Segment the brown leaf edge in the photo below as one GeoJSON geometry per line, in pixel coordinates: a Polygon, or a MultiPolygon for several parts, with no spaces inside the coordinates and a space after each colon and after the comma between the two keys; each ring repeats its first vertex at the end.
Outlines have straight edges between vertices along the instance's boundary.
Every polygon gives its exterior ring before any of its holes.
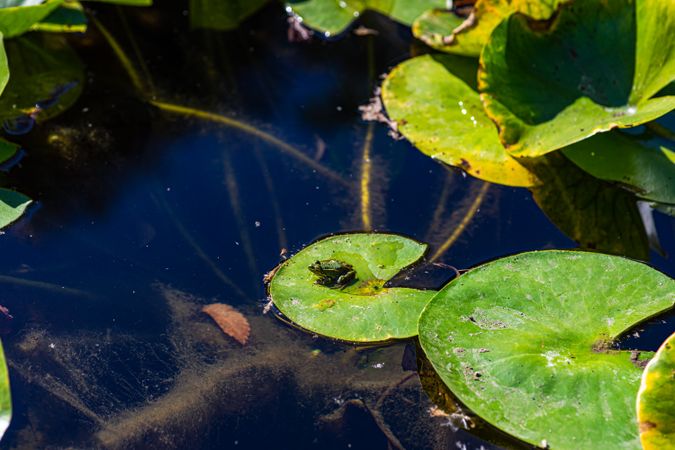
{"type": "Polygon", "coordinates": [[[219,303],[215,303],[203,306],[202,311],[211,317],[221,329],[226,334],[238,341],[241,345],[246,345],[250,334],[250,326],[246,317],[230,305],[219,303]]]}

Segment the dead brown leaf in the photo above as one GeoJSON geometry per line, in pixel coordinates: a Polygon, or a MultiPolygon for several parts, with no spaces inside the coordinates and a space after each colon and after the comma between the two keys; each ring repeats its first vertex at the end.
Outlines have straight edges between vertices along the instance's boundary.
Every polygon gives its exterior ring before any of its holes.
{"type": "Polygon", "coordinates": [[[202,311],[210,316],[222,330],[226,334],[233,338],[243,345],[246,345],[250,334],[250,326],[248,321],[245,316],[229,305],[220,303],[216,303],[203,306],[202,311]]]}

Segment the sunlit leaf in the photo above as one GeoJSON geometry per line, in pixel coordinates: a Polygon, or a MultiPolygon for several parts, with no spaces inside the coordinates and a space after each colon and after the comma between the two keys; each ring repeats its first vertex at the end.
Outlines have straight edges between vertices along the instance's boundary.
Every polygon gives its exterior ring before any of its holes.
{"type": "Polygon", "coordinates": [[[0,438],[4,435],[9,425],[12,415],[12,407],[10,386],[9,377],[4,351],[0,343],[0,438]]]}
{"type": "Polygon", "coordinates": [[[444,9],[429,10],[415,20],[413,27],[413,32],[415,36],[432,47],[445,52],[469,56],[478,56],[493,30],[504,18],[515,12],[520,12],[538,20],[547,19],[555,12],[558,6],[563,0],[477,0],[471,14],[467,19],[458,16],[452,11],[444,9]]]}
{"type": "Polygon", "coordinates": [[[5,7],[0,7],[0,32],[7,38],[19,35],[31,29],[33,25],[41,21],[49,15],[65,1],[63,0],[48,0],[40,4],[30,0],[16,0],[5,4],[5,7]]]}
{"type": "Polygon", "coordinates": [[[675,3],[671,0],[617,0],[609,2],[598,0],[586,0],[562,5],[558,14],[548,22],[532,21],[522,14],[513,14],[495,29],[481,55],[481,68],[479,72],[479,89],[488,114],[498,124],[501,140],[511,153],[518,156],[539,156],[614,127],[631,127],[654,119],[675,108],[675,96],[651,97],[675,78],[675,3]]]}
{"type": "Polygon", "coordinates": [[[329,337],[358,342],[373,342],[414,336],[417,332],[417,320],[422,309],[435,292],[408,288],[387,287],[385,283],[404,268],[418,261],[427,249],[425,245],[404,237],[388,234],[364,233],[331,236],[306,247],[280,266],[270,282],[269,293],[273,302],[282,313],[302,328],[329,337]],[[333,261],[354,271],[354,277],[346,286],[326,286],[318,284],[319,276],[308,269],[317,262],[333,261]]]}
{"type": "Polygon", "coordinates": [[[644,450],[665,450],[675,448],[675,332],[664,342],[646,367],[642,376],[642,380],[637,400],[637,412],[641,443],[644,450]]]}
{"type": "Polygon", "coordinates": [[[505,258],[475,268],[450,283],[432,299],[421,315],[419,326],[419,339],[425,353],[447,386],[470,409],[497,427],[532,444],[554,449],[578,449],[587,448],[640,449],[634,404],[642,370],[633,360],[631,352],[612,350],[612,344],[619,335],[636,324],[672,307],[675,302],[675,282],[665,275],[645,265],[627,259],[592,253],[557,251],[527,253],[505,258]]]}
{"type": "Polygon", "coordinates": [[[558,154],[552,154],[538,160],[529,167],[542,182],[532,189],[534,200],[551,221],[563,232],[578,243],[582,248],[640,259],[647,260],[649,255],[649,245],[635,197],[632,193],[589,175],[558,154]]]}
{"type": "Polygon", "coordinates": [[[86,31],[88,22],[82,6],[79,2],[74,1],[64,3],[39,22],[30,27],[32,31],[60,32],[77,32],[82,33],[86,31]]]}
{"type": "Polygon", "coordinates": [[[619,183],[634,191],[639,198],[664,203],[675,204],[675,152],[665,148],[649,148],[632,139],[617,132],[611,132],[598,135],[567,147],[563,151],[565,156],[585,171],[598,178],[619,183]]]}
{"type": "Polygon", "coordinates": [[[18,219],[23,213],[32,200],[20,193],[6,189],[0,188],[0,229],[5,227],[18,219]]]}
{"type": "Polygon", "coordinates": [[[382,89],[382,98],[389,117],[398,123],[398,130],[422,152],[447,164],[461,168],[471,175],[484,180],[512,186],[530,186],[536,183],[536,177],[505,151],[499,140],[495,126],[485,114],[477,92],[471,85],[475,76],[476,66],[474,60],[446,55],[427,55],[408,60],[398,66],[387,76],[382,89]]]}
{"type": "Polygon", "coordinates": [[[366,10],[373,10],[388,16],[395,20],[404,24],[409,25],[424,12],[430,9],[444,7],[446,0],[318,0],[291,0],[286,2],[291,11],[302,19],[304,24],[327,35],[335,35],[345,30],[353,20],[366,10]]]}

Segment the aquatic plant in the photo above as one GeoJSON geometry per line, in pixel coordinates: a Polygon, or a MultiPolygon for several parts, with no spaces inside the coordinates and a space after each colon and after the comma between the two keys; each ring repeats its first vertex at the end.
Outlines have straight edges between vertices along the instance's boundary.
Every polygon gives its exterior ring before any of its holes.
{"type": "MultiPolygon", "coordinates": [[[[371,293],[372,279],[387,278],[401,266],[420,257],[420,253],[402,261],[390,257],[392,240],[402,252],[405,239],[371,232],[328,237],[299,252],[270,274],[270,299],[288,319],[304,329],[326,336],[357,342],[369,342],[408,336],[412,333],[374,333],[401,321],[418,322],[420,346],[443,382],[461,402],[486,421],[524,441],[547,448],[588,448],[606,445],[616,448],[639,448],[634,405],[646,354],[613,349],[615,340],[634,325],[675,306],[675,281],[641,263],[613,256],[573,251],[538,251],[503,258],[467,271],[436,293],[420,291],[420,298],[394,296],[394,287],[386,294],[396,299],[388,302],[371,293]],[[346,286],[324,286],[311,262],[325,257],[357,270],[350,293],[342,293],[346,286]],[[415,313],[420,305],[426,305],[420,315],[415,313]],[[372,277],[370,271],[388,275],[372,277]]],[[[671,378],[658,382],[662,389],[672,389],[671,378]]]]}

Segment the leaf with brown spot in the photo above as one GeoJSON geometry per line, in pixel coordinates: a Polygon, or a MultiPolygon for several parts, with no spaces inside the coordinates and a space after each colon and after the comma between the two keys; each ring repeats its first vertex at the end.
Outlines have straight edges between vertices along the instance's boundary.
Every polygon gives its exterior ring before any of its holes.
{"type": "Polygon", "coordinates": [[[220,303],[214,303],[203,307],[202,312],[206,313],[212,318],[225,334],[229,335],[243,345],[246,345],[250,332],[250,326],[248,321],[245,316],[229,305],[220,303]]]}

